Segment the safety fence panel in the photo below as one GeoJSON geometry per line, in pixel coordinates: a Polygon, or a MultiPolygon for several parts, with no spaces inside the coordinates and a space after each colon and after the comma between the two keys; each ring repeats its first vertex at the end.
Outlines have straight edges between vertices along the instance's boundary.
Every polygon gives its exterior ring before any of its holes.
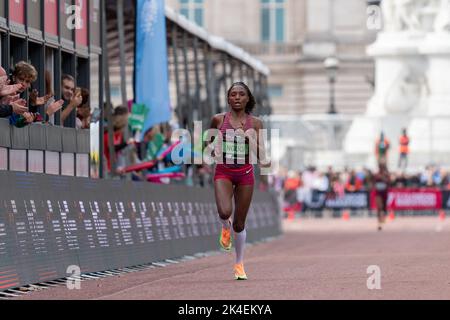
{"type": "MultiPolygon", "coordinates": [[[[450,209],[450,190],[444,190],[437,188],[390,188],[387,193],[387,210],[400,210],[416,211],[446,209],[450,209]]],[[[314,190],[311,194],[309,200],[301,204],[305,210],[317,210],[330,209],[341,210],[345,209],[358,210],[367,209],[376,210],[376,203],[375,199],[376,195],[375,191],[369,191],[347,192],[340,194],[318,191],[314,190]]]]}
{"type": "MultiPolygon", "coordinates": [[[[0,171],[0,291],[23,285],[42,282],[69,276],[68,267],[78,266],[82,273],[113,269],[153,262],[216,249],[220,225],[215,204],[213,190],[174,185],[156,185],[116,180],[99,180],[51,175],[0,171]]],[[[248,218],[248,238],[250,242],[281,234],[280,216],[276,195],[255,191],[248,218]]]]}

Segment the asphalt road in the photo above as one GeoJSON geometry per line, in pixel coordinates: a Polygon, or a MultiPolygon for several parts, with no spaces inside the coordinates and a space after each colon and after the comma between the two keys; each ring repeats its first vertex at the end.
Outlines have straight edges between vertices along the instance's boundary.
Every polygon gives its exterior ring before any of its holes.
{"type": "Polygon", "coordinates": [[[264,300],[283,299],[450,299],[450,218],[442,221],[435,217],[398,218],[388,223],[383,231],[377,232],[375,219],[353,218],[348,221],[337,219],[300,219],[283,222],[284,235],[270,242],[249,246],[246,252],[245,265],[249,281],[233,281],[234,253],[223,253],[167,266],[123,275],[81,282],[81,290],[69,290],[64,286],[29,293],[14,299],[160,299],[165,300],[180,299],[219,300],[260,299],[264,300]]]}

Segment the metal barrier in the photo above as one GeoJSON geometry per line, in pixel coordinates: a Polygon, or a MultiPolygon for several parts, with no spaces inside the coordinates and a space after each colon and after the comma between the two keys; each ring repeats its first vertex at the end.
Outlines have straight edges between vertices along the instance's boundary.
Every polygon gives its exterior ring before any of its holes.
{"type": "Polygon", "coordinates": [[[37,124],[31,124],[22,128],[18,128],[10,125],[8,119],[0,119],[0,170],[20,171],[85,177],[89,177],[90,173],[89,166],[90,140],[90,130],[77,130],[73,128],[67,128],[56,126],[37,124]]]}
{"type": "MultiPolygon", "coordinates": [[[[85,273],[126,267],[218,249],[217,241],[220,227],[212,189],[169,185],[156,185],[116,180],[102,180],[5,171],[0,173],[0,291],[24,285],[52,280],[69,276],[67,269],[71,266],[79,267],[81,273],[85,273]]],[[[280,216],[276,196],[255,190],[246,225],[249,242],[279,235],[281,231],[280,216]]]]}

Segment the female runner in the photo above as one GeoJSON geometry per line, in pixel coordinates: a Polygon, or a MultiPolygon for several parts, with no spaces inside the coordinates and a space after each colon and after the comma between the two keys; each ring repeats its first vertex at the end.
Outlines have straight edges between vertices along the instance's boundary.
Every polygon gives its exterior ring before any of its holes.
{"type": "Polygon", "coordinates": [[[377,212],[378,224],[378,230],[381,231],[382,227],[385,222],[385,218],[387,211],[387,204],[388,192],[390,184],[390,178],[388,170],[386,164],[383,162],[379,162],[379,172],[373,176],[373,184],[375,191],[375,199],[377,212]]]}
{"type": "MultiPolygon", "coordinates": [[[[248,86],[242,82],[235,82],[228,91],[227,96],[230,109],[228,112],[215,115],[211,122],[211,129],[218,129],[222,136],[218,143],[223,145],[220,151],[222,161],[216,164],[215,170],[214,181],[216,203],[222,226],[219,243],[227,251],[232,248],[231,231],[233,227],[236,256],[234,271],[236,280],[247,280],[243,262],[246,237],[245,222],[252,198],[254,185],[253,161],[251,155],[254,150],[258,159],[264,155],[264,144],[258,140],[259,130],[263,128],[261,120],[251,115],[256,103],[254,98],[248,86]],[[233,207],[232,200],[234,196],[234,215],[231,221],[233,207]],[[257,134],[247,134],[252,132],[257,134]]],[[[267,164],[261,167],[267,167],[271,164],[267,164]]]]}

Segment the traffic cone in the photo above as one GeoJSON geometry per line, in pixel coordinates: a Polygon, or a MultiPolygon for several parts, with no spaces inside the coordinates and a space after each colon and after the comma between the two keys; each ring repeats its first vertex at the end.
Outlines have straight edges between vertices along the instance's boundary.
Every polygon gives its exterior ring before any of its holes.
{"type": "Polygon", "coordinates": [[[294,220],[295,216],[295,211],[293,210],[289,210],[288,213],[288,220],[292,220],[290,221],[294,220]]]}
{"type": "Polygon", "coordinates": [[[393,210],[390,210],[388,216],[388,221],[393,221],[395,218],[395,214],[393,210]]]}
{"type": "Polygon", "coordinates": [[[444,220],[446,216],[446,212],[443,210],[439,210],[439,220],[442,221],[444,220]]]}
{"type": "Polygon", "coordinates": [[[342,214],[342,218],[344,221],[348,221],[350,218],[350,214],[348,210],[344,210],[342,214]]]}

